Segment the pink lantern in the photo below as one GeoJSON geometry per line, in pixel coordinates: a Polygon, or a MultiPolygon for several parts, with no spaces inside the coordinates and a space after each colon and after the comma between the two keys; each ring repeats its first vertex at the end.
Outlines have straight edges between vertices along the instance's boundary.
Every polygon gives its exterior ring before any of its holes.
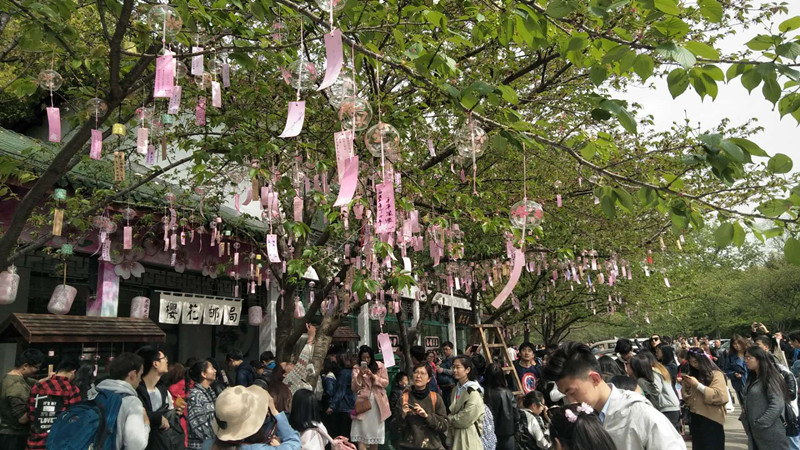
{"type": "Polygon", "coordinates": [[[248,321],[249,325],[253,326],[257,326],[261,325],[265,318],[266,314],[262,310],[261,306],[251,306],[248,310],[248,321]]]}
{"type": "Polygon", "coordinates": [[[6,271],[0,272],[0,305],[6,305],[14,302],[17,295],[20,277],[16,272],[16,267],[12,265],[6,271]]]}
{"type": "Polygon", "coordinates": [[[71,307],[77,293],[77,289],[69,285],[63,284],[56,287],[52,295],[47,308],[50,313],[54,314],[63,315],[68,313],[71,307]]]}
{"type": "Polygon", "coordinates": [[[150,308],[150,299],[146,297],[142,296],[137,296],[132,299],[130,318],[144,319],[149,318],[150,308]]]}

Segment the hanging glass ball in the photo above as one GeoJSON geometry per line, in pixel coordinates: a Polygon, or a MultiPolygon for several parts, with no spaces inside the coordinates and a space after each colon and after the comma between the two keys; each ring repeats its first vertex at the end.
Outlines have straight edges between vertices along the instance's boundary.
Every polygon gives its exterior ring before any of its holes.
{"type": "Polygon", "coordinates": [[[135,112],[135,116],[138,120],[143,121],[148,121],[152,120],[153,112],[152,108],[146,107],[138,107],[135,112]]]}
{"type": "Polygon", "coordinates": [[[176,59],[175,64],[175,74],[176,78],[180,79],[184,78],[187,74],[188,73],[188,69],[186,65],[181,61],[177,61],[176,59]]]}
{"type": "Polygon", "coordinates": [[[87,101],[86,106],[87,111],[90,117],[97,116],[102,116],[107,112],[108,108],[106,102],[99,98],[92,98],[87,101]]]}
{"type": "Polygon", "coordinates": [[[484,129],[479,126],[475,125],[471,127],[468,124],[456,131],[453,137],[456,145],[457,153],[464,158],[472,159],[474,153],[475,158],[480,157],[484,152],[488,141],[488,137],[484,129]]]}
{"type": "Polygon", "coordinates": [[[285,30],[286,26],[281,22],[276,22],[271,27],[273,32],[272,37],[275,41],[280,42],[281,42],[283,34],[285,30]]]}
{"type": "Polygon", "coordinates": [[[360,97],[349,97],[340,104],[339,111],[339,119],[344,129],[350,129],[354,128],[357,132],[367,128],[372,118],[372,110],[371,105],[367,101],[360,97]]]}
{"type": "Polygon", "coordinates": [[[560,180],[556,180],[554,183],[554,185],[555,189],[559,189],[561,188],[563,184],[560,180]]]}
{"type": "Polygon", "coordinates": [[[329,15],[332,9],[334,13],[341,11],[344,7],[346,3],[346,0],[315,0],[320,10],[329,15]]]}
{"type": "Polygon", "coordinates": [[[330,105],[338,109],[341,105],[343,101],[355,94],[355,83],[351,75],[341,74],[334,83],[328,90],[330,105]]]}
{"type": "Polygon", "coordinates": [[[290,63],[287,70],[284,75],[284,81],[295,89],[306,90],[313,89],[319,76],[319,73],[315,65],[311,62],[301,58],[290,63]]]}
{"type": "Polygon", "coordinates": [[[198,88],[204,90],[211,86],[211,83],[213,79],[212,75],[208,72],[204,72],[202,76],[194,76],[194,81],[198,88]]]}
{"type": "Polygon", "coordinates": [[[122,216],[124,220],[128,221],[133,219],[137,216],[136,210],[135,210],[131,208],[125,208],[122,212],[122,216]]]}
{"type": "Polygon", "coordinates": [[[542,222],[543,214],[542,206],[538,203],[530,200],[522,200],[512,205],[510,213],[510,219],[512,227],[519,229],[525,228],[530,229],[537,226],[542,222]]]}
{"type": "Polygon", "coordinates": [[[38,80],[38,84],[42,89],[50,91],[56,91],[61,87],[63,83],[63,78],[57,71],[47,69],[40,72],[37,79],[38,80]]]}
{"type": "Polygon", "coordinates": [[[385,305],[381,302],[376,302],[369,308],[369,315],[371,320],[382,320],[386,317],[387,313],[387,309],[385,305]]]}
{"type": "Polygon", "coordinates": [[[592,184],[597,184],[599,183],[601,179],[597,175],[593,175],[589,178],[589,182],[592,184]]]}
{"type": "Polygon", "coordinates": [[[221,73],[222,72],[222,68],[224,64],[222,60],[219,58],[212,58],[208,63],[208,69],[211,74],[215,74],[216,75],[221,73]]]}
{"type": "Polygon", "coordinates": [[[148,13],[147,18],[149,26],[157,33],[170,37],[174,36],[180,32],[183,24],[182,19],[178,13],[173,7],[163,4],[152,6],[148,13]]]}
{"type": "Polygon", "coordinates": [[[366,147],[371,154],[377,158],[381,158],[381,143],[383,146],[383,153],[386,158],[395,161],[400,153],[400,138],[399,133],[396,128],[386,123],[381,122],[371,127],[365,134],[364,139],[366,147]]]}

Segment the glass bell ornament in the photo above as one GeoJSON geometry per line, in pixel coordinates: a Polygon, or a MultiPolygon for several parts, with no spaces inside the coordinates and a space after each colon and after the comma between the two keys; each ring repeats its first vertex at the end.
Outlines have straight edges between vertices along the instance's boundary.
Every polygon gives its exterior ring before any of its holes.
{"type": "Polygon", "coordinates": [[[387,309],[385,305],[381,302],[375,302],[369,309],[369,315],[371,320],[376,320],[380,321],[384,320],[387,314],[387,309]]]}
{"type": "Polygon", "coordinates": [[[222,73],[224,63],[223,62],[220,58],[212,58],[208,63],[208,71],[212,74],[217,75],[222,73]]]}
{"type": "Polygon", "coordinates": [[[101,232],[104,232],[109,234],[113,234],[117,229],[116,223],[112,221],[109,217],[103,216],[95,216],[92,220],[92,226],[101,232]]]}
{"type": "Polygon", "coordinates": [[[64,315],[68,313],[77,294],[77,289],[72,286],[64,284],[59,284],[55,289],[48,304],[47,309],[51,314],[64,315]]]}
{"type": "Polygon", "coordinates": [[[130,318],[145,319],[149,318],[150,308],[150,299],[146,297],[142,296],[137,296],[132,299],[130,315],[130,318]]]}
{"type": "Polygon", "coordinates": [[[16,298],[18,290],[20,278],[16,271],[16,267],[12,265],[6,270],[0,273],[0,305],[5,305],[13,303],[16,298]]]}
{"type": "Polygon", "coordinates": [[[556,180],[553,184],[555,189],[560,189],[563,185],[563,184],[560,180],[556,180]]]}
{"type": "Polygon", "coordinates": [[[90,117],[98,116],[102,116],[107,112],[108,108],[106,102],[99,98],[92,98],[87,101],[86,105],[86,109],[90,117]]]}
{"type": "Polygon", "coordinates": [[[395,163],[400,153],[400,136],[398,130],[390,124],[380,122],[372,127],[364,134],[364,141],[367,149],[375,158],[381,158],[381,146],[382,144],[384,157],[395,163]]]}
{"type": "Polygon", "coordinates": [[[304,306],[299,297],[300,296],[295,296],[295,300],[294,319],[301,319],[305,317],[306,312],[304,306]]]}
{"type": "Polygon", "coordinates": [[[473,151],[475,158],[480,157],[484,152],[488,141],[488,137],[484,129],[476,125],[470,127],[468,124],[455,132],[453,136],[456,146],[456,151],[461,157],[471,159],[473,158],[473,151]]]}
{"type": "Polygon", "coordinates": [[[600,177],[596,175],[592,175],[589,179],[589,182],[596,185],[600,183],[601,182],[601,178],[600,177]]]}
{"type": "Polygon", "coordinates": [[[512,205],[510,213],[510,219],[512,227],[519,229],[525,228],[530,229],[537,226],[542,222],[543,214],[542,206],[538,203],[530,200],[522,200],[512,205]]]}
{"type": "Polygon", "coordinates": [[[259,326],[263,322],[265,314],[261,306],[255,305],[257,306],[252,306],[248,308],[248,324],[252,326],[259,326]]]}
{"type": "Polygon", "coordinates": [[[128,221],[134,219],[136,216],[136,210],[135,210],[131,208],[125,208],[121,213],[124,220],[128,221]]]}
{"type": "Polygon", "coordinates": [[[347,74],[340,74],[332,86],[328,87],[329,103],[330,105],[338,109],[346,99],[355,95],[355,82],[352,76],[347,74]]]}
{"type": "Polygon", "coordinates": [[[273,39],[278,42],[281,42],[282,38],[286,28],[285,24],[281,22],[277,22],[273,24],[271,28],[273,33],[272,36],[273,39]]]}
{"type": "Polygon", "coordinates": [[[136,108],[135,114],[136,119],[140,121],[145,122],[152,120],[153,116],[153,109],[148,107],[143,107],[136,108]]]}
{"type": "Polygon", "coordinates": [[[313,63],[302,58],[290,63],[287,70],[284,74],[284,81],[295,89],[305,90],[309,90],[313,89],[319,76],[319,72],[313,63]]]}
{"type": "Polygon", "coordinates": [[[175,74],[176,78],[181,79],[185,77],[189,71],[188,70],[187,66],[182,61],[176,60],[175,61],[175,74]]]}
{"type": "Polygon", "coordinates": [[[198,88],[204,90],[211,86],[211,82],[214,80],[210,72],[204,72],[202,76],[194,76],[193,78],[194,82],[198,88]]]}
{"type": "Polygon", "coordinates": [[[341,11],[344,7],[346,3],[346,0],[316,0],[316,3],[320,10],[326,14],[330,14],[331,10],[335,13],[341,11]]]}
{"type": "Polygon", "coordinates": [[[372,109],[369,102],[360,97],[349,97],[340,104],[339,111],[339,119],[344,129],[351,129],[355,128],[356,131],[361,131],[367,128],[372,118],[372,109]]]}
{"type": "Polygon", "coordinates": [[[155,32],[159,34],[163,33],[167,37],[173,37],[181,31],[183,23],[182,19],[176,9],[166,4],[160,4],[152,7],[147,15],[148,24],[155,32]]]}
{"type": "Polygon", "coordinates": [[[39,85],[42,89],[50,91],[50,90],[55,91],[61,87],[63,83],[63,79],[61,75],[57,72],[53,70],[48,69],[40,72],[37,79],[39,85]]]}

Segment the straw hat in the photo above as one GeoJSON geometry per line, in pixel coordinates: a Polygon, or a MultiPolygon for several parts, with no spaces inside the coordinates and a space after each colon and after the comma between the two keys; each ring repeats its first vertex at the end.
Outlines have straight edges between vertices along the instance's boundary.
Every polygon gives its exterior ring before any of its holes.
{"type": "Polygon", "coordinates": [[[239,441],[253,435],[259,431],[263,425],[269,411],[274,417],[278,414],[271,397],[263,388],[254,385],[249,387],[237,386],[225,389],[218,397],[215,404],[215,419],[212,423],[213,430],[218,438],[223,441],[239,441]]]}

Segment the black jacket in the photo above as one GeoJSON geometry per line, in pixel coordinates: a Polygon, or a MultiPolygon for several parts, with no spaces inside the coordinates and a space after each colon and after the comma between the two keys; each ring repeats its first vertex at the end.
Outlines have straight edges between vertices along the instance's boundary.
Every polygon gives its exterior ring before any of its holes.
{"type": "Polygon", "coordinates": [[[150,435],[147,450],[175,450],[185,448],[184,435],[179,418],[171,408],[170,397],[167,386],[164,382],[160,381],[156,384],[155,388],[160,394],[163,400],[161,407],[157,410],[153,410],[152,404],[145,383],[142,381],[136,390],[139,398],[143,405],[150,421],[150,435]],[[169,430],[161,430],[162,417],[166,417],[170,424],[169,430]]]}
{"type": "Polygon", "coordinates": [[[491,411],[494,418],[495,426],[495,434],[499,437],[507,437],[515,434],[517,428],[519,417],[516,399],[512,391],[507,388],[487,388],[484,395],[484,401],[491,411]]]}

